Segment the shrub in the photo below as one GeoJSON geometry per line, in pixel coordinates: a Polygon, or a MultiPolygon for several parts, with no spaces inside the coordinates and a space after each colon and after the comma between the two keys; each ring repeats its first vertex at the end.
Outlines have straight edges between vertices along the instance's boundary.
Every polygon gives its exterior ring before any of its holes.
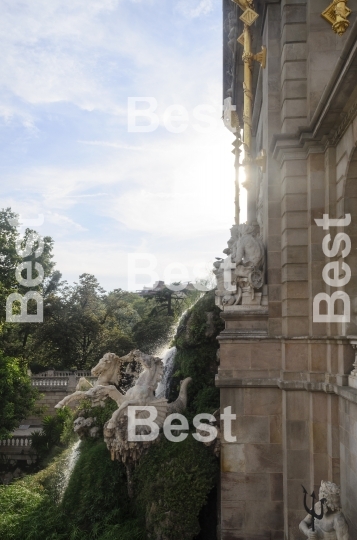
{"type": "Polygon", "coordinates": [[[32,432],[32,447],[37,454],[40,460],[44,459],[51,451],[56,446],[61,445],[64,441],[68,442],[69,438],[62,439],[62,437],[65,425],[72,422],[72,411],[66,407],[65,408],[57,410],[55,416],[45,416],[42,421],[42,430],[39,432],[32,432]]]}

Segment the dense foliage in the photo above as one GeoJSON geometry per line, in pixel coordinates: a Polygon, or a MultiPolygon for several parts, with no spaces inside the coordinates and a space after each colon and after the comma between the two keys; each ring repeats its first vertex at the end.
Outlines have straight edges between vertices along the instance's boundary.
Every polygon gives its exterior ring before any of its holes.
{"type": "Polygon", "coordinates": [[[198,533],[200,529],[198,519],[200,510],[206,502],[209,493],[216,481],[217,463],[212,453],[203,445],[195,440],[190,434],[182,443],[172,443],[163,438],[160,443],[151,447],[149,452],[141,461],[135,473],[138,497],[137,502],[145,521],[149,537],[153,539],[163,536],[172,540],[192,540],[198,533]]]}
{"type": "Polygon", "coordinates": [[[180,316],[183,312],[189,301],[198,297],[200,293],[191,284],[183,289],[184,285],[180,285],[180,283],[173,283],[171,287],[165,286],[159,287],[153,291],[148,291],[144,294],[145,300],[153,305],[152,312],[154,314],[165,314],[168,316],[180,316]]]}
{"type": "Polygon", "coordinates": [[[4,540],[64,540],[72,539],[85,540],[111,540],[115,538],[122,540],[148,540],[156,537],[155,533],[169,534],[170,540],[191,540],[199,531],[198,515],[216,479],[217,464],[209,450],[189,436],[183,443],[174,444],[165,440],[153,446],[138,467],[135,475],[136,495],[133,501],[128,498],[125,470],[119,462],[111,460],[104,441],[85,441],[81,443],[81,452],[62,499],[60,490],[68,463],[69,449],[42,471],[7,486],[0,486],[0,537],[4,540]]]}
{"type": "Polygon", "coordinates": [[[180,380],[191,376],[192,382],[188,388],[188,403],[187,412],[190,417],[200,413],[212,413],[219,408],[219,391],[215,386],[215,377],[218,367],[218,346],[217,335],[224,329],[224,324],[220,316],[220,310],[215,306],[214,291],[210,291],[203,296],[185,315],[178,328],[174,342],[177,349],[175,361],[175,370],[171,385],[171,399],[173,400],[179,389],[180,380]]]}
{"type": "Polygon", "coordinates": [[[104,442],[89,441],[82,444],[81,453],[70,480],[62,501],[58,503],[63,473],[68,465],[69,450],[44,470],[35,475],[29,476],[9,486],[0,486],[0,537],[4,540],[112,540],[116,538],[123,540],[146,540],[145,531],[133,514],[133,508],[130,504],[127,494],[125,476],[122,466],[117,462],[112,462],[104,442]]]}
{"type": "Polygon", "coordinates": [[[23,418],[33,409],[38,393],[32,388],[30,377],[27,375],[26,368],[18,359],[6,357],[0,350],[0,439],[8,437],[12,430],[18,426],[23,418]]]}

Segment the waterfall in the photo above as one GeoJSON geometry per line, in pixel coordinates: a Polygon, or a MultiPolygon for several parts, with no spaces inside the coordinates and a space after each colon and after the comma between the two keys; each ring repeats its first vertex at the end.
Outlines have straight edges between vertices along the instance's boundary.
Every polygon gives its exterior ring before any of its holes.
{"type": "Polygon", "coordinates": [[[164,365],[164,370],[162,378],[158,385],[155,394],[159,398],[163,397],[167,397],[167,393],[172,375],[174,367],[175,362],[175,358],[177,351],[176,347],[172,347],[166,351],[162,360],[164,365]]]}
{"type": "Polygon", "coordinates": [[[68,449],[64,458],[60,460],[59,467],[58,475],[56,483],[56,492],[57,498],[59,502],[62,500],[64,493],[67,487],[72,473],[80,454],[79,446],[81,441],[79,440],[68,449]]]}
{"type": "Polygon", "coordinates": [[[176,334],[178,328],[181,322],[186,315],[189,310],[198,302],[202,295],[199,295],[196,299],[181,315],[178,321],[173,326],[170,333],[169,342],[164,345],[165,346],[158,347],[154,354],[157,356],[161,357],[164,365],[164,370],[163,374],[162,379],[159,383],[155,392],[155,395],[157,398],[168,397],[167,395],[169,388],[170,383],[173,372],[175,362],[175,358],[177,351],[176,347],[168,348],[170,343],[176,334]]]}

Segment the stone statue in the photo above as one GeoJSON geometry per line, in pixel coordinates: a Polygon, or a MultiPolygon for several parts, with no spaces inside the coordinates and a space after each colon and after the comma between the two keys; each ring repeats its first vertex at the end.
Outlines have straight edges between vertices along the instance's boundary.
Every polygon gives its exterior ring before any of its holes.
{"type": "MultiPolygon", "coordinates": [[[[148,406],[154,406],[157,411],[157,417],[155,421],[161,428],[167,416],[175,412],[182,412],[187,406],[187,386],[192,381],[190,377],[181,382],[180,395],[174,403],[168,403],[166,398],[155,397],[155,391],[163,374],[163,364],[161,358],[146,354],[138,350],[133,350],[125,356],[120,358],[112,353],[107,353],[92,370],[92,374],[99,377],[97,383],[93,386],[85,379],[80,381],[75,392],[57,404],[56,409],[69,405],[78,404],[81,399],[89,399],[93,406],[102,405],[107,398],[114,400],[118,407],[104,427],[104,439],[111,453],[113,459],[118,459],[127,465],[136,462],[142,454],[151,443],[139,442],[127,442],[127,409],[129,405],[148,406]],[[139,364],[142,369],[137,378],[134,385],[124,394],[117,389],[115,385],[121,381],[123,363],[129,363],[128,367],[139,364]],[[81,390],[89,386],[89,390],[81,390]]],[[[81,436],[87,436],[86,429],[93,427],[94,420],[80,417],[75,422],[74,430],[81,436]]],[[[137,418],[144,418],[148,412],[142,411],[137,414],[137,418]]],[[[146,434],[145,425],[142,430],[138,429],[138,434],[146,434]]],[[[97,436],[93,429],[91,436],[97,436]]]]}
{"type": "MultiPolygon", "coordinates": [[[[115,411],[111,419],[104,425],[104,439],[113,459],[121,460],[125,465],[130,465],[138,461],[141,456],[153,442],[142,442],[138,443],[128,442],[127,438],[128,428],[128,420],[126,412],[123,407],[120,411],[115,411]]],[[[181,382],[179,397],[173,402],[169,404],[165,398],[155,398],[155,396],[150,396],[149,400],[145,400],[140,403],[139,402],[123,403],[126,408],[129,405],[150,405],[155,407],[158,413],[155,422],[161,429],[167,416],[174,413],[182,413],[185,409],[187,405],[187,388],[191,381],[191,378],[187,378],[181,382]]],[[[144,435],[149,433],[149,429],[145,426],[137,426],[137,435],[144,435]]],[[[147,417],[147,411],[137,411],[136,418],[143,418],[147,417]]],[[[132,389],[134,391],[135,385],[132,389]]]]}
{"type": "Polygon", "coordinates": [[[124,363],[132,362],[133,358],[133,351],[125,356],[120,358],[116,355],[112,353],[107,353],[100,359],[98,363],[91,371],[92,375],[98,378],[94,386],[85,378],[81,376],[76,388],[76,392],[66,397],[55,406],[55,408],[61,408],[65,406],[78,404],[81,399],[88,398],[97,404],[103,403],[103,400],[110,389],[112,395],[109,397],[116,396],[119,400],[124,396],[113,386],[109,387],[109,385],[119,385],[121,378],[121,369],[124,363]]]}
{"type": "Polygon", "coordinates": [[[308,514],[299,526],[300,531],[304,533],[307,538],[315,540],[349,540],[348,524],[341,510],[340,495],[340,488],[334,483],[322,480],[319,492],[319,497],[320,501],[315,504],[315,509],[317,514],[321,514],[321,500],[324,499],[323,506],[324,514],[321,520],[315,518],[315,531],[311,531],[312,517],[308,514]]]}
{"type": "Polygon", "coordinates": [[[231,230],[231,237],[224,252],[228,257],[213,264],[215,268],[214,273],[217,279],[216,304],[223,309],[225,305],[254,304],[260,304],[262,294],[257,292],[262,288],[264,281],[265,256],[263,243],[259,235],[258,227],[246,224],[234,225],[231,230]]]}
{"type": "Polygon", "coordinates": [[[235,272],[236,277],[249,278],[250,272],[254,270],[262,269],[264,264],[264,249],[255,227],[251,225],[244,224],[237,226],[237,239],[234,243],[232,249],[232,261],[236,263],[237,266],[235,272]]]}

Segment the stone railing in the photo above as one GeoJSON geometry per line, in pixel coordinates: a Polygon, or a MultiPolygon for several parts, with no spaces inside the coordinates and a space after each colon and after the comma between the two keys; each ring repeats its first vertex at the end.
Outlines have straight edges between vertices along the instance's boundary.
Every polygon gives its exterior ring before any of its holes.
{"type": "Polygon", "coordinates": [[[87,381],[94,385],[94,384],[97,380],[97,377],[89,376],[84,377],[88,380],[87,381]]]}
{"type": "Polygon", "coordinates": [[[31,380],[33,386],[48,390],[53,389],[57,389],[66,390],[70,386],[75,387],[81,377],[85,377],[90,383],[94,384],[97,378],[92,376],[90,372],[85,371],[71,372],[59,372],[53,371],[51,376],[47,373],[43,374],[32,375],[31,380]]]}
{"type": "Polygon", "coordinates": [[[54,388],[56,387],[67,388],[68,384],[68,377],[67,379],[63,378],[43,378],[39,377],[35,376],[37,377],[32,377],[32,386],[45,387],[49,387],[54,388]]]}
{"type": "Polygon", "coordinates": [[[0,446],[7,447],[30,447],[32,443],[32,439],[31,436],[16,436],[12,438],[0,440],[0,446]]]}
{"type": "Polygon", "coordinates": [[[65,371],[47,370],[47,371],[33,375],[32,376],[32,377],[41,378],[66,378],[74,375],[77,377],[87,377],[85,378],[91,377],[91,371],[65,371]]]}

